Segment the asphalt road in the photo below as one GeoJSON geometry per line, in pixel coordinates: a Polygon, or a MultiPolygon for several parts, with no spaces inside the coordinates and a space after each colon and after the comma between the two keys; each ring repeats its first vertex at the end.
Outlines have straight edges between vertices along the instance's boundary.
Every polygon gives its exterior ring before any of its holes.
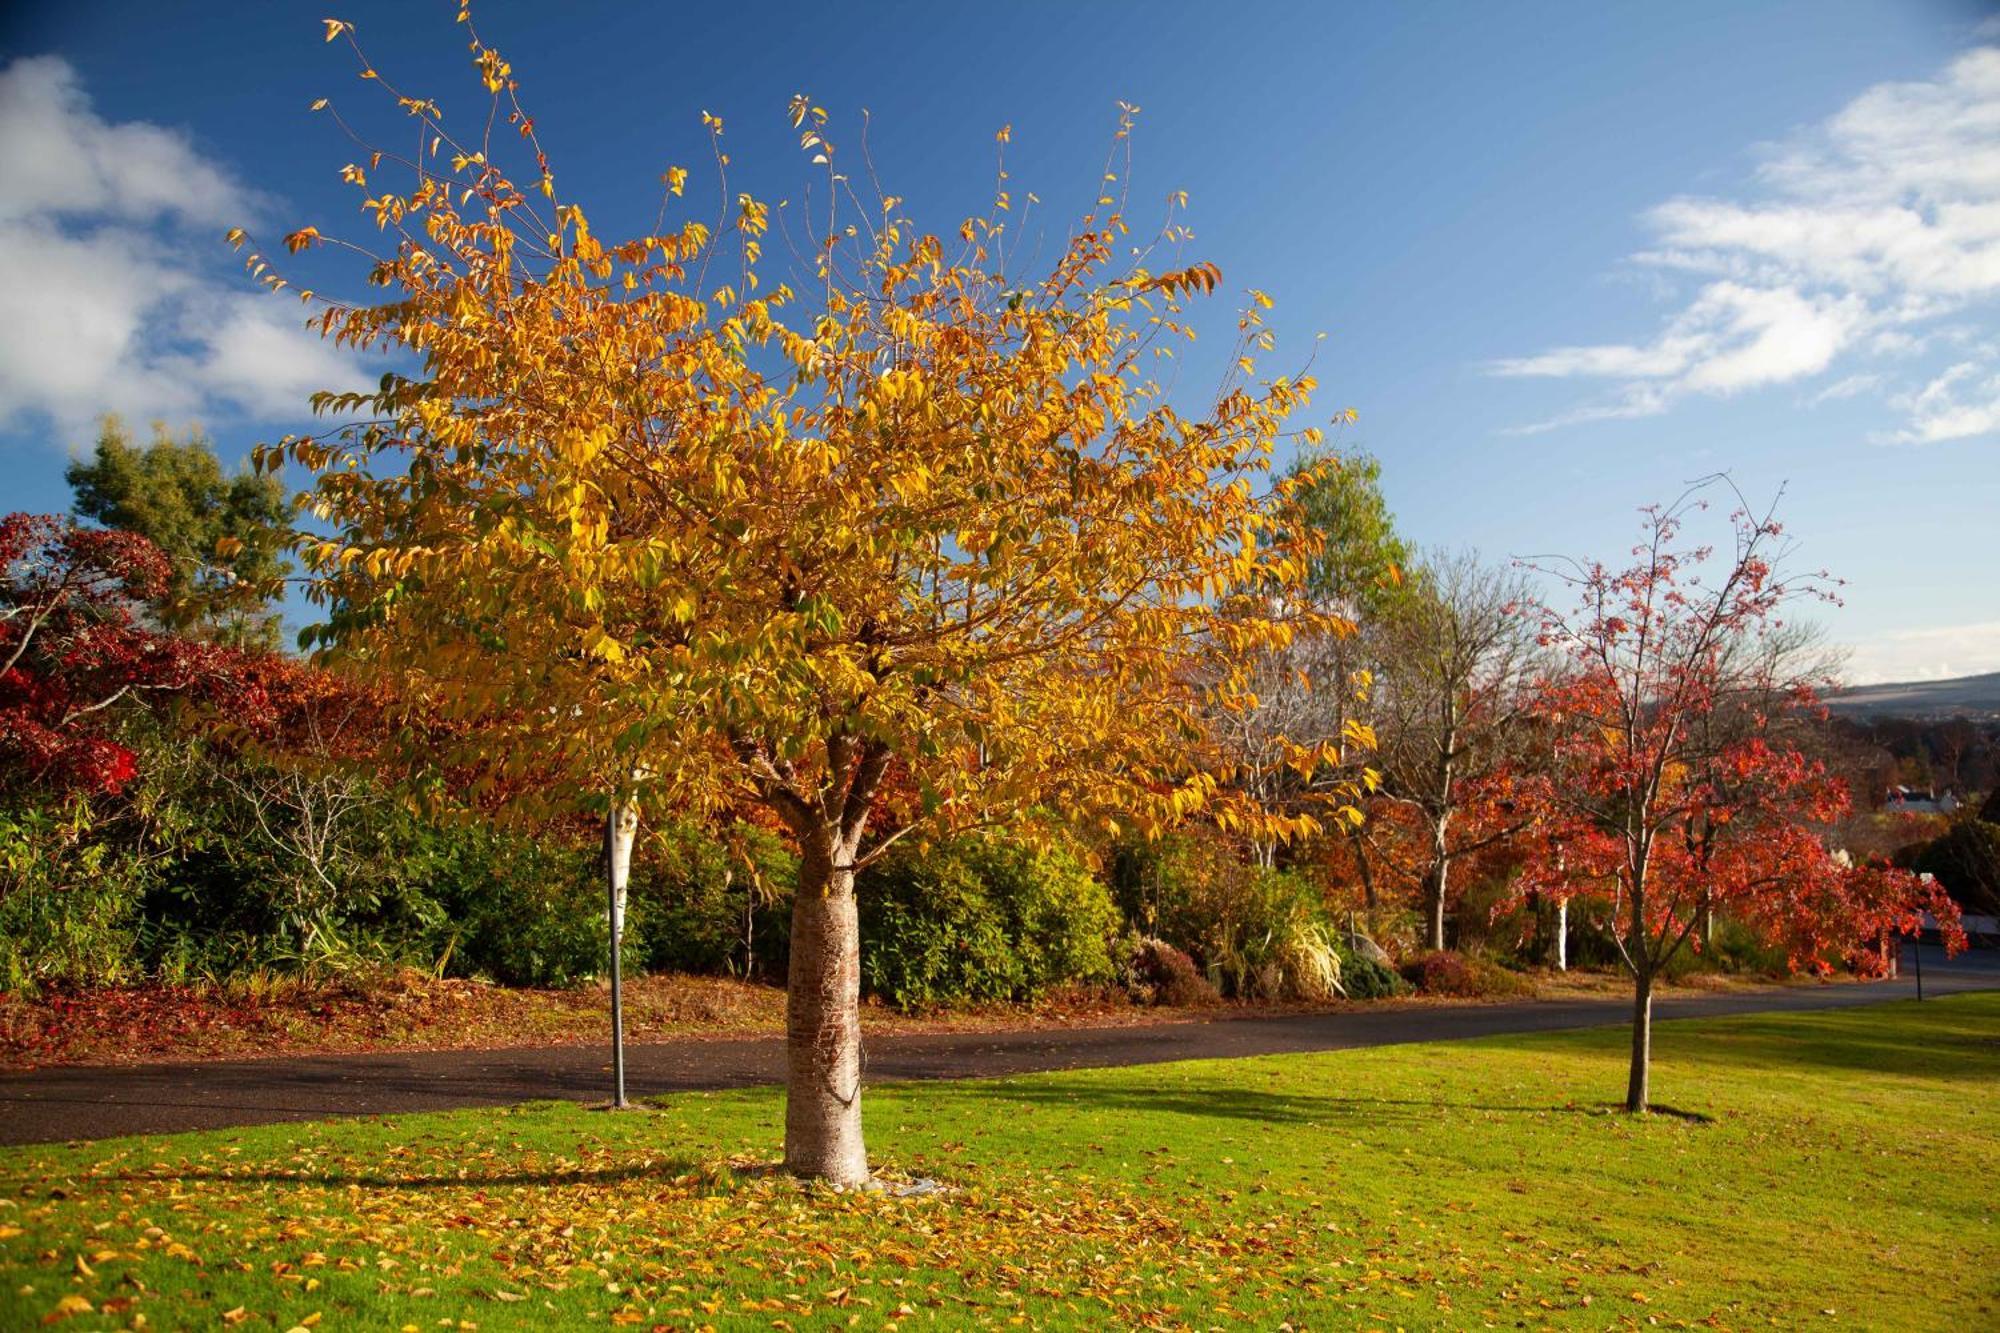
{"type": "MultiPolygon", "coordinates": [[[[442,1051],[108,1067],[58,1067],[0,1075],[0,1144],[22,1144],[353,1116],[505,1105],[540,1099],[605,1100],[609,1054],[601,1047],[568,1046],[497,1051],[442,1051]]],[[[1098,1028],[881,1036],[868,1041],[868,1076],[875,1081],[985,1077],[1052,1070],[1303,1052],[1581,1028],[1626,1022],[1630,1004],[1613,999],[1386,1007],[1338,1013],[1098,1028]]],[[[628,1092],[635,1097],[782,1082],[784,1052],[778,1038],[663,1041],[628,1047],[628,1092]]],[[[1907,968],[1902,980],[1681,996],[1656,1002],[1656,1018],[1666,1020],[1774,1011],[1829,1009],[1915,996],[1915,980],[1907,968]]],[[[1923,964],[1926,995],[2000,987],[2000,950],[1979,950],[1951,961],[1927,947],[1923,964]]]]}

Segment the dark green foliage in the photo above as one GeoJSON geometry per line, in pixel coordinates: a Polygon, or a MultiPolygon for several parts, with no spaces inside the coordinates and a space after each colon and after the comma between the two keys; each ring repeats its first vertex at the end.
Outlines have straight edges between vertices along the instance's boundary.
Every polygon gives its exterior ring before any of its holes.
{"type": "Polygon", "coordinates": [[[643,837],[635,858],[630,914],[634,922],[643,922],[646,945],[644,965],[652,969],[782,977],[786,960],[790,902],[796,881],[797,858],[775,834],[750,824],[737,824],[725,839],[678,820],[643,837]]]}
{"type": "Polygon", "coordinates": [[[860,887],[863,983],[867,991],[904,1010],[970,1001],[1032,998],[1060,984],[1103,984],[1114,978],[1107,942],[1118,924],[1115,910],[1105,890],[1072,853],[967,841],[931,849],[895,853],[864,873],[860,887]]]}
{"type": "Polygon", "coordinates": [[[288,501],[280,479],[247,471],[225,475],[208,439],[196,429],[179,440],[157,425],[151,443],[136,447],[118,418],[106,417],[92,458],[72,461],[65,475],[75,494],[74,512],[104,525],[140,533],[160,547],[172,564],[172,582],[152,613],[167,628],[244,646],[278,647],[280,617],[272,607],[289,564],[283,557],[290,530],[288,501]],[[218,554],[217,542],[228,537],[242,546],[227,556],[218,554]]]}
{"type": "Polygon", "coordinates": [[[1114,979],[1109,944],[1122,924],[1108,893],[1074,851],[1064,848],[1038,850],[1019,844],[986,841],[970,845],[966,853],[992,898],[1001,904],[1020,970],[1019,995],[1034,996],[1065,984],[1103,985],[1114,979]]]}
{"type": "Polygon", "coordinates": [[[1362,955],[1347,947],[1343,941],[1336,941],[1336,950],[1340,958],[1342,985],[1347,999],[1368,1000],[1390,998],[1404,993],[1410,988],[1395,970],[1371,958],[1362,955]]]}
{"type": "Polygon", "coordinates": [[[911,1010],[970,1000],[997,1000],[1011,995],[1021,978],[999,907],[987,895],[972,866],[962,859],[943,855],[926,858],[905,855],[889,858],[867,873],[861,899],[863,989],[900,1009],[911,1010]]]}
{"type": "MultiPolygon", "coordinates": [[[[126,738],[144,751],[140,781],[116,796],[17,802],[0,810],[0,983],[12,988],[50,983],[217,980],[251,968],[326,974],[396,964],[491,975],[497,980],[560,984],[602,971],[607,933],[594,849],[578,839],[537,842],[522,835],[418,820],[382,795],[362,812],[326,868],[336,886],[303,901],[298,885],[312,880],[265,830],[284,833],[287,812],[273,806],[259,819],[246,802],[250,784],[216,782],[200,743],[133,724],[126,738]]],[[[239,780],[251,776],[254,761],[237,759],[239,780]]]]}
{"type": "MultiPolygon", "coordinates": [[[[396,863],[399,895],[451,974],[487,976],[503,984],[563,986],[594,977],[606,970],[609,934],[606,897],[596,850],[474,825],[437,825],[412,821],[396,863]]],[[[626,955],[641,958],[645,947],[642,923],[628,914],[626,955]]]]}
{"type": "Polygon", "coordinates": [[[1897,855],[1897,864],[1934,876],[1965,912],[1984,915],[2000,914],[2000,825],[1982,818],[1961,820],[1937,838],[1897,855]]]}

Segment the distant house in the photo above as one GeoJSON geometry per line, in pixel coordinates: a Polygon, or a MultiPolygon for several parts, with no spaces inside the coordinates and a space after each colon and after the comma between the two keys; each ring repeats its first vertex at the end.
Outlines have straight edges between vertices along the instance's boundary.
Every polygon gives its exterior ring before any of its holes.
{"type": "Polygon", "coordinates": [[[1933,789],[1920,789],[1897,784],[1887,790],[1884,808],[1891,813],[1926,814],[1950,814],[1959,808],[1960,802],[1956,794],[1949,789],[1939,792],[1933,789]]]}

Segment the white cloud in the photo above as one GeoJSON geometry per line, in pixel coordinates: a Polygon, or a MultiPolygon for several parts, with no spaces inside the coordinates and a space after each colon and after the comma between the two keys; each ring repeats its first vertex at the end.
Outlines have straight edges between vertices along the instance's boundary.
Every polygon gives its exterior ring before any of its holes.
{"type": "Polygon", "coordinates": [[[1861,373],[1846,377],[1818,391],[1807,400],[1807,406],[1818,406],[1827,402],[1847,400],[1881,388],[1885,378],[1877,373],[1861,373]]]}
{"type": "Polygon", "coordinates": [[[1909,415],[1909,426],[1887,437],[1890,442],[1925,444],[2000,434],[2000,374],[1987,374],[1986,368],[1975,362],[1960,362],[1912,393],[1900,395],[1892,401],[1909,415]]]}
{"type": "Polygon", "coordinates": [[[107,123],[92,107],[74,68],[57,57],[19,59],[0,72],[0,428],[44,419],[72,443],[87,437],[92,418],[109,410],[136,418],[240,415],[261,418],[304,417],[311,390],[357,388],[365,382],[354,361],[303,330],[297,306],[244,289],[220,240],[224,226],[252,221],[266,205],[178,131],[142,122],[107,123]]]}
{"type": "Polygon", "coordinates": [[[2000,670],[2000,621],[1987,621],[1958,625],[1890,632],[1851,646],[1845,677],[1847,683],[1859,685],[1949,678],[2000,670]]]}
{"type": "Polygon", "coordinates": [[[195,224],[224,225],[242,218],[252,209],[252,196],[221,169],[203,160],[184,134],[145,122],[107,124],[94,113],[73,67],[59,57],[20,58],[0,74],[0,176],[8,185],[0,200],[0,220],[65,215],[148,221],[170,214],[195,224]]]}
{"type": "MultiPolygon", "coordinates": [[[[2000,298],[2000,47],[1982,47],[1960,56],[1933,80],[1879,85],[1862,93],[1828,121],[1767,154],[1749,199],[1684,197],[1667,200],[1646,216],[1657,243],[1633,258],[1653,271],[1695,278],[1701,284],[1651,341],[1560,347],[1542,354],[1496,361],[1488,369],[1499,375],[1602,379],[1613,382],[1611,398],[1579,407],[1529,430],[1634,413],[1628,409],[1640,389],[1657,411],[1686,396],[1723,394],[1814,379],[1844,359],[1906,357],[1923,352],[1948,316],[2000,298]]],[[[1888,387],[1884,378],[1854,371],[1814,404],[1888,387]]],[[[1914,419],[1900,438],[1920,438],[1926,430],[1914,419]]]]}

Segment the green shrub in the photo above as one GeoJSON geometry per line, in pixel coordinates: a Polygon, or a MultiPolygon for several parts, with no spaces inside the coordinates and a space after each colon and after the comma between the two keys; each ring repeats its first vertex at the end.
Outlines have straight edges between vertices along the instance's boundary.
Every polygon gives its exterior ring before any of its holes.
{"type": "Polygon", "coordinates": [[[1897,863],[1920,873],[1931,873],[1965,912],[1986,915],[2000,914],[2000,825],[1979,818],[1960,820],[1935,839],[1897,854],[1897,863]]]}
{"type": "Polygon", "coordinates": [[[1018,995],[1026,999],[1064,985],[1106,985],[1115,979],[1110,943],[1120,927],[1120,916],[1107,890],[1072,849],[1060,847],[1037,850],[1017,843],[972,843],[965,854],[1003,914],[1019,965],[1018,995]]]}
{"type": "Polygon", "coordinates": [[[1223,840],[1204,829],[1174,831],[1154,840],[1129,839],[1113,847],[1109,877],[1114,898],[1124,917],[1141,933],[1169,941],[1191,955],[1199,966],[1213,967],[1230,920],[1256,875],[1223,840]]]}
{"type": "Polygon", "coordinates": [[[1335,940],[1340,954],[1342,986],[1347,999],[1370,1000],[1393,997],[1404,993],[1410,988],[1395,970],[1374,959],[1349,949],[1343,941],[1335,940]]]}
{"type": "Polygon", "coordinates": [[[916,1010],[972,1000],[1005,999],[1013,994],[1022,979],[1018,957],[1010,944],[1002,911],[990,898],[974,866],[963,856],[939,848],[926,855],[911,851],[890,856],[864,874],[860,892],[863,988],[901,1010],[916,1010]]]}
{"type": "Polygon", "coordinates": [[[1201,943],[1209,974],[1224,994],[1243,999],[1327,1000],[1341,994],[1340,958],[1327,925],[1318,888],[1295,872],[1245,867],[1242,874],[1225,874],[1210,880],[1199,902],[1206,916],[1201,943]]]}
{"type": "Polygon", "coordinates": [[[1152,934],[1187,952],[1222,994],[1245,999],[1327,999],[1342,993],[1342,957],[1335,944],[1319,886],[1297,871],[1247,866],[1226,841],[1206,830],[1184,830],[1150,841],[1128,841],[1113,848],[1110,879],[1119,904],[1142,933],[1152,934]]]}
{"type": "Polygon", "coordinates": [[[1661,976],[1672,983],[1692,975],[1721,973],[1779,978],[1788,972],[1788,955],[1784,946],[1767,944],[1752,930],[1725,917],[1717,917],[1711,941],[1704,945],[1696,935],[1668,961],[1661,971],[1661,976]]]}
{"type": "Polygon", "coordinates": [[[865,872],[859,885],[864,989],[901,1009],[922,1009],[970,1001],[1028,999],[1063,984],[1108,984],[1114,976],[1108,941],[1117,924],[1116,910],[1103,888],[1068,850],[1038,851],[1016,844],[966,840],[928,849],[898,851],[865,872]]]}
{"type": "MultiPolygon", "coordinates": [[[[430,922],[430,931],[444,934],[435,946],[450,972],[463,975],[483,974],[503,984],[565,986],[597,976],[606,970],[609,938],[606,900],[597,856],[585,849],[479,825],[423,825],[415,829],[398,865],[402,899],[414,917],[430,922]]],[[[625,959],[634,965],[646,956],[643,931],[628,910],[625,959]]]]}
{"type": "Polygon", "coordinates": [[[797,876],[797,858],[775,834],[750,824],[738,824],[723,838],[684,821],[671,821],[641,839],[633,871],[628,930],[642,929],[646,947],[644,962],[649,969],[782,977],[787,957],[790,903],[797,876]]]}
{"type": "Polygon", "coordinates": [[[147,882],[144,865],[120,856],[96,834],[97,813],[85,802],[75,802],[59,807],[29,806],[0,811],[0,982],[7,990],[32,989],[48,984],[128,981],[140,968],[138,903],[147,882]]]}

